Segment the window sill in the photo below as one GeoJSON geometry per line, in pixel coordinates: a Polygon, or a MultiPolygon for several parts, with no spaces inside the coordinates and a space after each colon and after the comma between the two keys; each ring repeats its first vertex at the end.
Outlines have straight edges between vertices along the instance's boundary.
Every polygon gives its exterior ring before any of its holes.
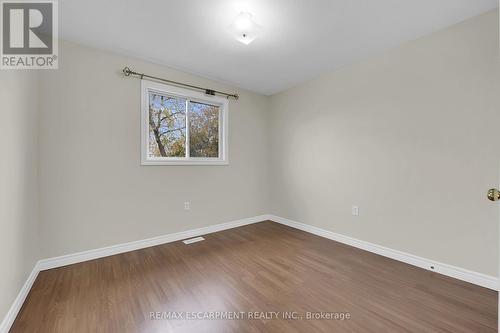
{"type": "Polygon", "coordinates": [[[201,165],[210,166],[210,165],[215,166],[227,165],[230,163],[226,160],[191,160],[186,159],[182,160],[145,160],[141,161],[141,166],[177,166],[203,166],[201,165]]]}

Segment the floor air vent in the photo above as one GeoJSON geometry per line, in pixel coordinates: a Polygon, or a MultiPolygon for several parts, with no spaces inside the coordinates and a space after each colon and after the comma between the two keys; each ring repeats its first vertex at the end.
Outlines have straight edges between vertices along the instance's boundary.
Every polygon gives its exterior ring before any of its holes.
{"type": "Polygon", "coordinates": [[[202,237],[194,237],[196,238],[186,239],[188,240],[183,240],[183,243],[186,244],[190,244],[206,240],[202,237]]]}

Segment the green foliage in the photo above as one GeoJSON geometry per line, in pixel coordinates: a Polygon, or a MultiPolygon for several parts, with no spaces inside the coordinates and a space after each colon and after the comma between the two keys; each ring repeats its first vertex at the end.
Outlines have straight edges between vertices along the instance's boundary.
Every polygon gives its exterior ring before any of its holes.
{"type": "Polygon", "coordinates": [[[196,103],[192,103],[191,105],[189,117],[190,125],[190,153],[191,157],[206,157],[215,158],[219,157],[219,108],[214,106],[196,103]]]}

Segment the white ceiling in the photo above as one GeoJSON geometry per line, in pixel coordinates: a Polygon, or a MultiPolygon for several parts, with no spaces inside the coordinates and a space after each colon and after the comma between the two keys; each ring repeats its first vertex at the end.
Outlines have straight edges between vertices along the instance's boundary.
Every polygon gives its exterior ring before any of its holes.
{"type": "Polygon", "coordinates": [[[375,53],[438,30],[497,7],[497,0],[243,0],[61,0],[60,5],[61,38],[100,48],[116,50],[267,95],[276,93],[315,77],[326,71],[331,71],[369,56],[375,53]],[[240,11],[248,11],[253,14],[255,21],[262,26],[261,36],[248,46],[235,40],[228,28],[240,11]]]}

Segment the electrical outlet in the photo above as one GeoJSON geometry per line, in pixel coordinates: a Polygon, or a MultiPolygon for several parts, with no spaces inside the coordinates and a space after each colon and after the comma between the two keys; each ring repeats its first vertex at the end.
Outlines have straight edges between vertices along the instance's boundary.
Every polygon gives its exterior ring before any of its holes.
{"type": "Polygon", "coordinates": [[[359,207],[357,206],[352,206],[352,215],[355,216],[359,216],[359,207]]]}
{"type": "Polygon", "coordinates": [[[190,202],[184,202],[184,210],[190,210],[190,202]]]}

